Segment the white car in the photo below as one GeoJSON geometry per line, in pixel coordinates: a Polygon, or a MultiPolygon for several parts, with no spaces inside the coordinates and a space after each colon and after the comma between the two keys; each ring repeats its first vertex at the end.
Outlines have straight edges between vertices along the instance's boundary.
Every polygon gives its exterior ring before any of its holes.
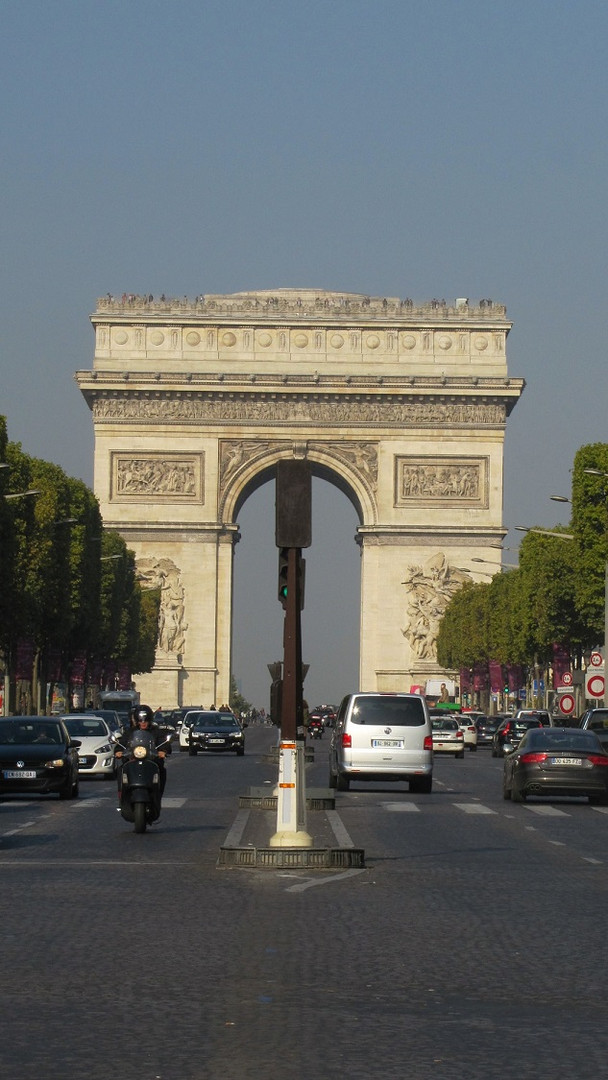
{"type": "Polygon", "coordinates": [[[182,717],[178,732],[178,744],[180,753],[189,751],[189,730],[191,725],[200,713],[200,708],[193,707],[193,710],[186,711],[182,717]]]}
{"type": "Polygon", "coordinates": [[[71,738],[80,742],[78,753],[78,771],[80,778],[95,777],[111,780],[115,777],[115,740],[106,721],[95,714],[70,714],[60,717],[66,727],[71,738]]]}
{"type": "Polygon", "coordinates": [[[473,752],[477,750],[478,732],[475,720],[477,716],[463,712],[462,714],[456,714],[455,717],[464,736],[464,746],[473,752]]]}
{"type": "Polygon", "coordinates": [[[441,753],[449,753],[459,758],[464,758],[464,735],[457,720],[452,716],[448,715],[444,717],[433,716],[431,720],[432,726],[432,741],[434,754],[441,753]]]}

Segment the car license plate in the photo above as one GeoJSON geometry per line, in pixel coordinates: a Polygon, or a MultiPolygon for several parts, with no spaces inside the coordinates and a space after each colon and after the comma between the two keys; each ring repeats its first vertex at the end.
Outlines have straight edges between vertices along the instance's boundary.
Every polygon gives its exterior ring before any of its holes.
{"type": "Polygon", "coordinates": [[[36,779],[37,774],[36,771],[28,770],[4,770],[3,774],[3,778],[8,780],[13,779],[36,779]]]}
{"type": "Polygon", "coordinates": [[[581,758],[565,757],[553,757],[548,760],[551,765],[578,766],[582,766],[583,762],[581,758]]]}
{"type": "Polygon", "coordinates": [[[207,741],[212,744],[224,744],[226,740],[219,738],[211,738],[207,741]]]}
{"type": "Polygon", "coordinates": [[[372,742],[372,747],[393,748],[403,748],[403,740],[395,739],[384,739],[386,740],[378,739],[374,739],[372,742]]]}
{"type": "Polygon", "coordinates": [[[86,757],[79,757],[78,762],[79,760],[79,765],[86,765],[87,761],[86,757]]]}

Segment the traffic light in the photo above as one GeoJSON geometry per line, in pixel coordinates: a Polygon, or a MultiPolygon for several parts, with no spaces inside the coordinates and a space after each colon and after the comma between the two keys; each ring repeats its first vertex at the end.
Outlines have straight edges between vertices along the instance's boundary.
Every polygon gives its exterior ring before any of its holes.
{"type": "Polygon", "coordinates": [[[279,553],[278,582],[278,598],[283,607],[286,608],[288,583],[288,548],[280,548],[279,553]]]}
{"type": "MultiPolygon", "coordinates": [[[[278,598],[283,607],[286,608],[288,592],[288,580],[289,548],[279,548],[279,555],[278,578],[278,598]]],[[[300,610],[304,609],[305,566],[306,564],[298,549],[296,557],[296,572],[299,584],[300,610]]]]}

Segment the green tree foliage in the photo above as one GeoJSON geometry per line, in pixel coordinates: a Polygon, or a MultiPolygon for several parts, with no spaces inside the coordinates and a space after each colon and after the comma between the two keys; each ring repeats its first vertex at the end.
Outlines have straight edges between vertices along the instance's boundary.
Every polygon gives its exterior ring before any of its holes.
{"type": "Polygon", "coordinates": [[[579,618],[586,631],[586,644],[591,646],[604,640],[604,592],[606,565],[608,560],[608,444],[590,444],[580,448],[574,458],[572,497],[572,530],[575,536],[578,553],[578,562],[575,595],[579,618]],[[597,470],[595,474],[588,474],[587,469],[597,470]]]}
{"type": "Polygon", "coordinates": [[[477,661],[490,659],[488,634],[489,620],[490,588],[488,584],[465,583],[461,590],[453,596],[447,607],[441,622],[437,642],[437,654],[439,663],[447,669],[457,669],[461,667],[470,667],[477,661]]]}
{"type": "Polygon", "coordinates": [[[235,678],[233,675],[231,679],[230,698],[229,702],[230,706],[235,713],[239,715],[248,712],[252,706],[243,696],[238,689],[237,683],[235,678]]]}
{"type": "Polygon", "coordinates": [[[0,498],[0,538],[2,554],[0,565],[0,649],[9,667],[18,641],[25,638],[35,646],[44,678],[44,656],[49,649],[61,651],[65,673],[76,655],[84,653],[89,660],[106,658],[128,665],[133,672],[150,670],[153,665],[157,630],[159,596],[143,599],[135,570],[135,557],[118,534],[104,530],[97,498],[82,481],[68,477],[58,466],[26,455],[19,444],[8,441],[5,417],[0,417],[0,462],[6,461],[11,468],[0,470],[0,495],[19,494],[15,499],[0,498]],[[37,495],[21,496],[25,491],[36,491],[37,495]]]}

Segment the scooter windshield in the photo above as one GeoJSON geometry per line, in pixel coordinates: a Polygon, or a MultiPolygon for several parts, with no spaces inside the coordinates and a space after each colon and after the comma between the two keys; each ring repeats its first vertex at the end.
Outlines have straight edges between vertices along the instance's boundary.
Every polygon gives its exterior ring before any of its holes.
{"type": "Polygon", "coordinates": [[[152,732],[139,729],[135,732],[133,734],[130,740],[131,749],[137,746],[143,746],[151,756],[154,756],[156,752],[155,740],[152,732]]]}

